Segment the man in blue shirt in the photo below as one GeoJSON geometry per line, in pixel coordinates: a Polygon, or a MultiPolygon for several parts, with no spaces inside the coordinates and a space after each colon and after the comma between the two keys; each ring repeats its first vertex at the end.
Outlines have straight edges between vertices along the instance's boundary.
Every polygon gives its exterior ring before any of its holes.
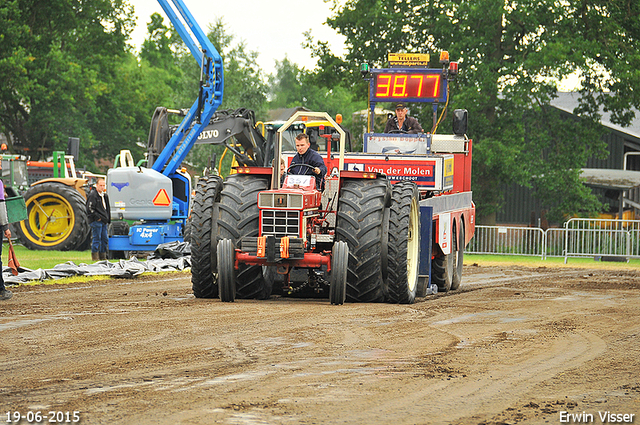
{"type": "Polygon", "coordinates": [[[327,173],[327,168],[320,154],[310,148],[310,142],[307,134],[301,133],[296,136],[296,147],[297,153],[294,157],[291,162],[290,170],[291,174],[308,175],[315,175],[316,181],[316,188],[321,191],[324,190],[325,176],[327,173]],[[301,166],[295,167],[294,164],[306,164],[312,167],[301,166]]]}

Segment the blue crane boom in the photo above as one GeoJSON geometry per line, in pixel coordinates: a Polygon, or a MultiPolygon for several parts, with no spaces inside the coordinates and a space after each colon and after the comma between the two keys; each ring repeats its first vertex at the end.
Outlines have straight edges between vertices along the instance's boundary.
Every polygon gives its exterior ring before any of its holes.
{"type": "Polygon", "coordinates": [[[202,131],[209,123],[210,119],[223,101],[223,65],[222,58],[209,39],[198,25],[182,0],[171,0],[186,23],[186,27],[167,0],[158,0],[164,11],[200,66],[201,72],[201,79],[199,95],[166,146],[152,166],[153,169],[167,176],[173,174],[189,152],[202,131]]]}
{"type": "Polygon", "coordinates": [[[198,96],[178,127],[150,167],[115,167],[107,172],[107,191],[110,200],[112,224],[109,231],[109,249],[113,259],[133,251],[154,249],[161,243],[182,242],[191,203],[191,177],[179,168],[204,128],[209,125],[212,117],[223,101],[223,61],[219,53],[199,26],[182,0],[157,0],[200,67],[201,76],[198,96]],[[127,221],[136,221],[131,227],[127,221]]]}

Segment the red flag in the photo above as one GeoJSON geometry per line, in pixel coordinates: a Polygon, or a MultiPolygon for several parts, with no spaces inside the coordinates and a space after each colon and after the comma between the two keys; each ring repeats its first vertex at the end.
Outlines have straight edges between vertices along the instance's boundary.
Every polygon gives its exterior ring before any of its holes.
{"type": "Polygon", "coordinates": [[[9,242],[8,267],[9,266],[10,267],[13,275],[16,276],[18,275],[18,269],[20,266],[18,259],[16,257],[12,243],[10,238],[8,238],[9,242]]]}

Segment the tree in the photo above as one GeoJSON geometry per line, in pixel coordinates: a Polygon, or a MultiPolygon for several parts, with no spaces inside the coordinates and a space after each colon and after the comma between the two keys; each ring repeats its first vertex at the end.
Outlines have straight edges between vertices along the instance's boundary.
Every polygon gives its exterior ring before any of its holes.
{"type": "Polygon", "coordinates": [[[269,76],[269,90],[270,100],[269,104],[272,109],[283,108],[290,108],[305,105],[307,101],[304,84],[305,75],[305,71],[296,64],[292,62],[285,56],[281,61],[276,60],[276,74],[269,76]]]}
{"type": "MultiPolygon", "coordinates": [[[[269,104],[272,109],[302,106],[314,111],[323,111],[335,118],[339,113],[344,117],[343,125],[348,128],[352,128],[352,113],[367,106],[365,102],[358,100],[351,87],[342,86],[332,73],[327,77],[323,72],[319,72],[321,61],[314,71],[303,69],[285,57],[282,61],[276,61],[276,74],[269,77],[270,94],[271,98],[269,104]]],[[[331,52],[327,50],[313,55],[319,55],[331,52]]]]}
{"type": "Polygon", "coordinates": [[[469,134],[474,140],[474,193],[480,218],[488,221],[501,206],[501,183],[517,183],[534,187],[539,199],[552,203],[550,216],[557,219],[582,209],[593,211],[599,205],[582,186],[577,171],[593,155],[603,155],[605,146],[595,128],[600,118],[599,106],[611,111],[619,124],[628,124],[632,116],[628,107],[640,107],[640,93],[632,89],[640,84],[638,38],[640,34],[640,3],[627,0],[577,0],[566,2],[547,0],[506,1],[480,0],[471,2],[460,0],[349,0],[342,6],[334,5],[335,17],[328,19],[328,24],[346,37],[348,46],[347,63],[367,62],[377,66],[384,65],[387,52],[429,52],[450,51],[452,59],[460,61],[461,74],[451,90],[454,94],[449,108],[467,108],[470,116],[469,134]],[[557,91],[558,82],[572,73],[578,73],[581,84],[581,105],[575,112],[582,120],[562,122],[562,133],[555,127],[559,118],[550,112],[549,103],[557,91]]]}
{"type": "Polygon", "coordinates": [[[81,152],[86,154],[93,150],[110,155],[116,146],[123,146],[135,139],[135,113],[131,108],[122,89],[128,85],[123,72],[131,58],[126,41],[133,26],[133,14],[130,6],[122,0],[84,0],[80,1],[58,0],[29,2],[18,0],[4,1],[0,9],[0,72],[3,76],[3,84],[0,90],[0,129],[14,141],[16,150],[21,150],[35,157],[41,157],[57,149],[65,150],[68,137],[75,136],[81,138],[81,152]]]}
{"type": "Polygon", "coordinates": [[[248,50],[244,40],[234,44],[235,36],[229,33],[222,19],[218,18],[213,25],[209,26],[208,37],[219,51],[223,58],[225,73],[225,79],[224,96],[221,108],[226,109],[248,108],[253,110],[258,117],[265,114],[267,97],[266,92],[265,77],[257,62],[258,52],[248,50]]]}
{"type": "MultiPolygon", "coordinates": [[[[258,117],[266,113],[266,88],[263,75],[257,63],[258,52],[248,50],[244,42],[234,43],[235,36],[229,33],[222,19],[218,18],[213,24],[209,26],[207,35],[223,59],[224,77],[224,88],[223,101],[219,109],[232,109],[243,108],[252,109],[258,117]]],[[[181,92],[181,99],[188,100],[188,107],[192,104],[198,93],[199,69],[190,54],[181,56],[181,62],[186,65],[182,69],[193,69],[185,63],[188,62],[193,63],[194,71],[185,72],[181,92]]],[[[224,146],[197,145],[192,149],[187,158],[188,162],[199,170],[209,165],[210,159],[214,153],[219,160],[224,151],[224,146]]]]}

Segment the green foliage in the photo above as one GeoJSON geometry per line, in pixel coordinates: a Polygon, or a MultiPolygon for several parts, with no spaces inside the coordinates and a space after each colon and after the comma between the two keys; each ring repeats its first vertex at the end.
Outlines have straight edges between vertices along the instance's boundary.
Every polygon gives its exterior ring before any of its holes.
{"type": "MultiPolygon", "coordinates": [[[[224,96],[219,110],[244,108],[251,109],[256,113],[256,117],[265,116],[267,107],[266,88],[263,75],[257,63],[258,52],[248,50],[244,42],[234,44],[235,35],[229,34],[222,19],[217,19],[214,24],[209,26],[208,37],[222,56],[224,65],[224,96]]],[[[217,158],[216,163],[218,163],[224,152],[224,146],[198,145],[193,147],[186,160],[200,173],[205,167],[209,167],[214,154],[217,158]]],[[[230,167],[231,155],[229,151],[225,156],[226,162],[220,171],[226,175],[230,167]]],[[[197,95],[197,84],[195,91],[191,92],[190,101],[193,102],[197,95]]],[[[190,77],[191,81],[198,82],[197,74],[190,77]]],[[[193,58],[188,57],[194,64],[193,58]]]]}
{"type": "Polygon", "coordinates": [[[147,62],[151,67],[164,69],[170,71],[171,75],[175,75],[178,68],[174,54],[177,47],[181,42],[179,35],[170,27],[165,26],[163,17],[157,13],[153,13],[150,18],[150,22],[147,24],[148,38],[144,40],[141,48],[140,57],[141,61],[147,62]]]}
{"type": "Polygon", "coordinates": [[[276,61],[276,74],[269,77],[269,84],[270,106],[275,109],[278,108],[289,108],[304,105],[308,100],[305,95],[304,78],[305,71],[296,64],[291,62],[284,54],[284,58],[280,61],[276,61]]]}
{"type": "MultiPolygon", "coordinates": [[[[619,123],[627,125],[632,116],[628,107],[640,107],[638,91],[629,89],[640,84],[638,39],[640,35],[640,3],[623,0],[582,0],[571,2],[559,2],[552,0],[513,2],[441,0],[348,0],[343,6],[334,6],[335,16],[328,20],[329,25],[347,37],[348,51],[346,62],[354,64],[367,62],[375,66],[384,66],[387,52],[425,52],[437,55],[440,50],[449,50],[452,60],[459,60],[461,72],[454,88],[450,109],[464,108],[469,110],[469,135],[474,141],[474,169],[473,188],[479,216],[489,216],[501,207],[501,184],[516,183],[534,187],[537,197],[550,208],[554,217],[598,209],[599,205],[580,182],[578,170],[590,156],[602,154],[605,145],[594,125],[600,120],[599,106],[604,105],[619,123]],[[565,121],[560,128],[555,126],[560,118],[547,107],[557,90],[557,81],[577,71],[581,78],[581,105],[576,112],[581,121],[565,121]]],[[[421,108],[414,108],[424,124],[429,118],[421,108]]]]}
{"type": "MultiPolygon", "coordinates": [[[[133,26],[132,8],[120,0],[88,0],[80,2],[65,0],[32,3],[19,1],[4,2],[0,10],[0,26],[3,40],[0,50],[0,69],[4,79],[0,95],[0,125],[3,132],[12,135],[16,145],[11,147],[37,158],[50,154],[52,150],[65,149],[68,136],[81,137],[81,153],[88,154],[93,151],[103,154],[111,151],[116,144],[125,143],[135,137],[134,116],[121,89],[128,85],[122,79],[122,63],[129,55],[126,40],[133,26]],[[115,120],[122,124],[113,126],[115,120]]],[[[79,165],[88,165],[86,158],[79,165]]]]}
{"type": "Polygon", "coordinates": [[[318,67],[313,72],[302,69],[286,57],[281,61],[276,61],[276,74],[269,77],[270,99],[269,105],[271,109],[284,108],[291,108],[303,106],[313,111],[319,111],[326,112],[331,116],[335,118],[338,113],[343,115],[343,125],[348,129],[352,130],[352,135],[356,141],[361,139],[361,129],[355,128],[352,115],[355,111],[366,108],[366,101],[360,100],[352,88],[337,84],[341,82],[333,78],[324,78],[318,67]],[[334,83],[336,85],[324,85],[334,83]]]}
{"type": "Polygon", "coordinates": [[[208,36],[212,40],[218,40],[218,44],[225,39],[227,44],[220,46],[225,68],[225,77],[224,98],[220,109],[230,109],[245,108],[252,109],[258,116],[262,116],[266,111],[266,87],[264,81],[264,76],[257,62],[258,52],[248,50],[244,42],[233,45],[234,36],[227,35],[223,22],[220,18],[210,29],[208,36]]]}

